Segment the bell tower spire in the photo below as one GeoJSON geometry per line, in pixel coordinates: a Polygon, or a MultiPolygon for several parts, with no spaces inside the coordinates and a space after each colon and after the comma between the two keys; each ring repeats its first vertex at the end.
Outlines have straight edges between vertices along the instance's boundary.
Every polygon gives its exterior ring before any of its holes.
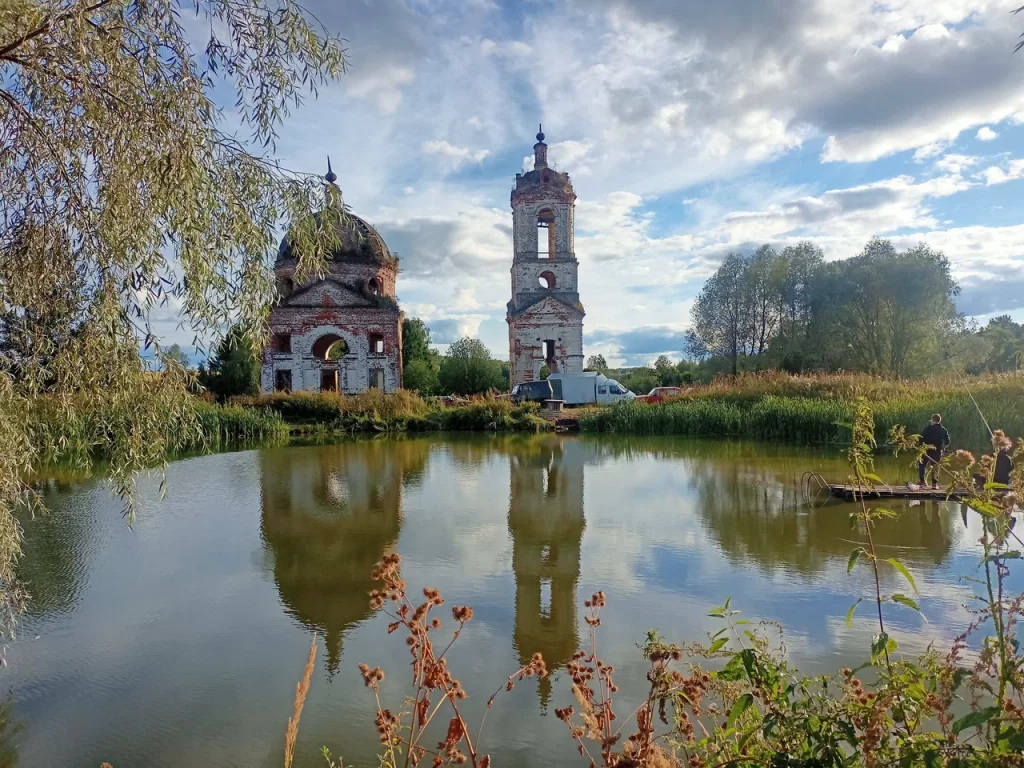
{"type": "Polygon", "coordinates": [[[544,142],[545,136],[542,129],[542,124],[539,124],[539,129],[536,137],[538,142],[534,145],[535,159],[534,169],[537,170],[548,167],[547,151],[548,147],[544,142]]]}

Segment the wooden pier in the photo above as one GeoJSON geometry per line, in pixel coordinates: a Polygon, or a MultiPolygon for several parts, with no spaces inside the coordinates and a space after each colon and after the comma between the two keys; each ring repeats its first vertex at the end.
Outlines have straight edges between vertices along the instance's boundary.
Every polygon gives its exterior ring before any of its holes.
{"type": "Polygon", "coordinates": [[[895,499],[930,500],[935,501],[960,500],[966,497],[962,491],[951,491],[947,488],[940,487],[939,489],[921,488],[914,490],[905,485],[901,486],[880,485],[875,487],[863,488],[851,485],[833,484],[828,484],[828,489],[831,496],[851,501],[862,498],[873,499],[885,498],[895,499]]]}

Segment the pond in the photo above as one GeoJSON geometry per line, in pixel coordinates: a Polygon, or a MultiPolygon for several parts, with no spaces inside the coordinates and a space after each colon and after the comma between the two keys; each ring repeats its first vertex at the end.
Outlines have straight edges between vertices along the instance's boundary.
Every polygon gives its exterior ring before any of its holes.
{"type": "MultiPolygon", "coordinates": [[[[301,725],[296,766],[323,765],[322,745],[349,765],[377,766],[373,700],[358,674],[360,661],[386,669],[382,698],[397,711],[408,690],[408,655],[401,634],[387,635],[387,617],[369,609],[370,569],[386,553],[399,552],[410,588],[438,587],[447,603],[472,605],[476,615],[451,653],[452,668],[469,692],[469,723],[476,723],[489,694],[537,650],[554,674],[499,695],[482,738],[500,766],[577,764],[571,740],[553,710],[572,702],[564,666],[585,636],[581,603],[599,588],[608,595],[599,642],[603,658],[617,666],[619,716],[632,712],[643,689],[645,666],[637,647],[650,627],[677,641],[703,640],[721,625],[706,613],[727,598],[749,618],[780,621],[788,655],[805,673],[824,672],[864,661],[876,627],[865,604],[847,628],[845,614],[854,599],[874,593],[866,567],[847,574],[847,558],[862,536],[849,525],[849,505],[805,506],[798,481],[806,469],[840,481],[849,474],[839,448],[798,449],[748,443],[667,438],[528,436],[392,439],[226,453],[178,461],[167,467],[167,496],[161,501],[157,474],[142,479],[135,528],[127,529],[118,502],[101,480],[51,481],[47,499],[53,514],[27,523],[23,574],[35,598],[1,673],[21,729],[14,738],[20,765],[37,766],[280,766],[285,726],[313,631],[320,633],[316,669],[301,725]]],[[[932,640],[945,647],[967,623],[972,585],[956,579],[977,569],[980,526],[955,503],[891,503],[900,516],[880,523],[875,539],[883,555],[900,557],[916,577],[924,619],[902,606],[889,610],[890,630],[905,650],[920,651],[932,640]]],[[[913,476],[904,459],[879,460],[879,474],[894,481],[913,476]]],[[[890,568],[884,589],[907,591],[890,568]]]]}

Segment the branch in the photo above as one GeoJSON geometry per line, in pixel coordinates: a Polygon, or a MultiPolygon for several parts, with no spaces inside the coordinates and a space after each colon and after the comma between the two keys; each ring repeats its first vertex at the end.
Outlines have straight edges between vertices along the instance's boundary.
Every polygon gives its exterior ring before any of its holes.
{"type": "MultiPolygon", "coordinates": [[[[0,49],[0,58],[6,58],[8,54],[33,39],[49,31],[56,25],[77,14],[73,9],[57,16],[47,16],[39,27],[5,46],[0,49]]],[[[100,1],[84,9],[84,13],[88,14],[100,9],[115,0],[98,0],[100,1]]]]}

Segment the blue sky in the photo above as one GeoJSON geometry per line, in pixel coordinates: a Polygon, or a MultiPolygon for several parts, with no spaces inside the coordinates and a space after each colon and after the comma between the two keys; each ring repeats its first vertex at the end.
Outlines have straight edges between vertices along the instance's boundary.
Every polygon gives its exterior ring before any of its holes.
{"type": "Polygon", "coordinates": [[[975,317],[1003,311],[1024,317],[1024,55],[1010,53],[1024,19],[1008,14],[1014,3],[979,0],[631,0],[345,0],[311,0],[307,4],[328,27],[348,40],[351,72],[298,110],[281,131],[278,154],[286,167],[321,173],[330,154],[348,205],[377,227],[403,262],[397,290],[404,310],[429,322],[438,343],[476,334],[500,357],[508,355],[505,316],[511,258],[509,191],[543,121],[553,163],[571,174],[577,191],[577,240],[586,354],[603,353],[611,362],[642,363],[664,352],[677,357],[693,298],[726,252],[815,240],[831,259],[852,256],[874,235],[890,237],[901,248],[923,241],[947,254],[962,288],[960,310],[975,317]]]}

